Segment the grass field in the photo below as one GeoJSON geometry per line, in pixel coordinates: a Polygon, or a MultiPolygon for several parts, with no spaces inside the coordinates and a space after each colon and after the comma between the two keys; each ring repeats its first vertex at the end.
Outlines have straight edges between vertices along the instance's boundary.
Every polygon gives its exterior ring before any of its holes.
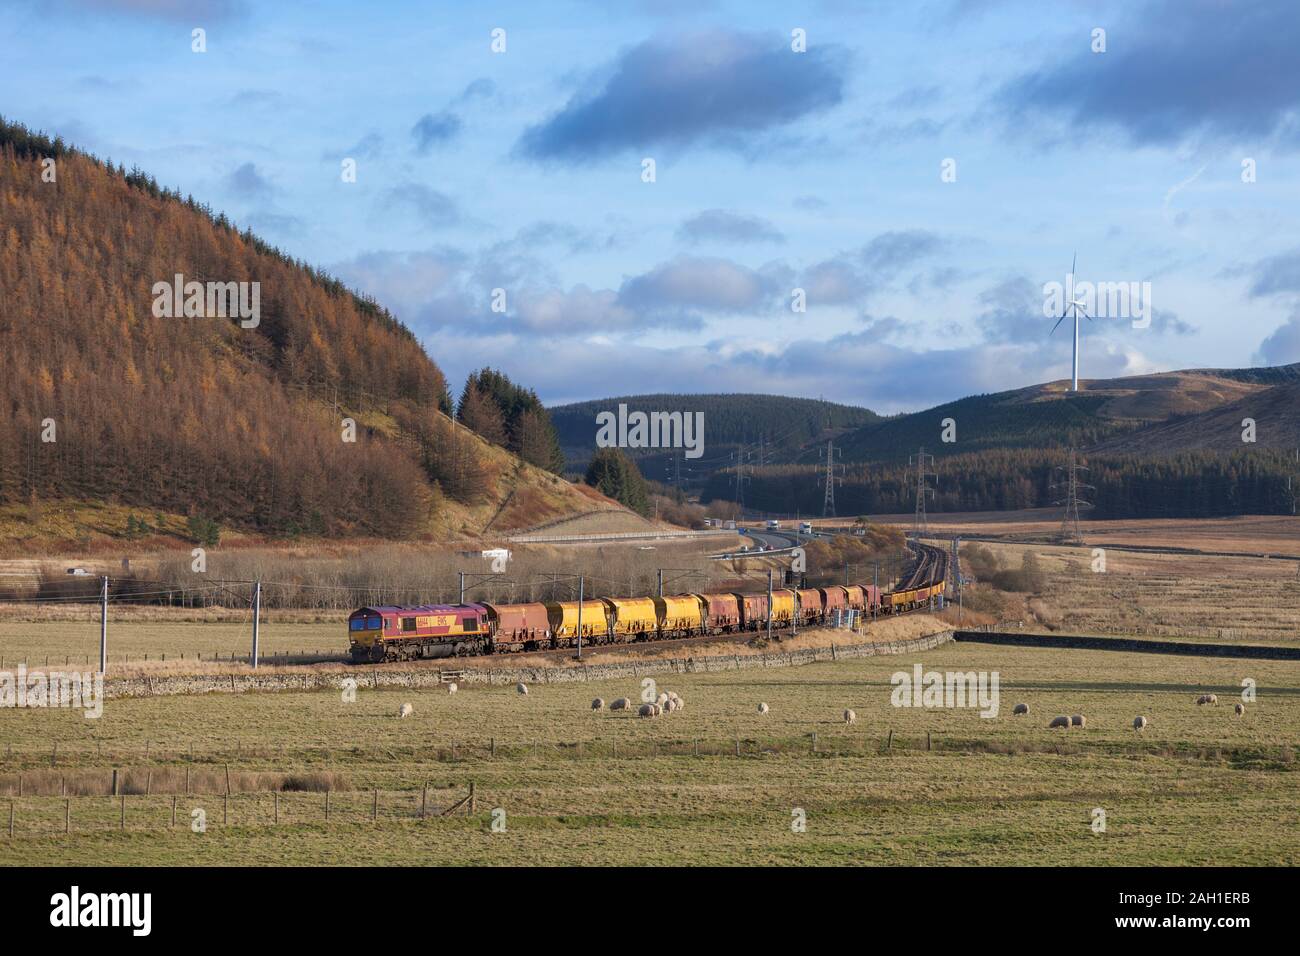
{"type": "Polygon", "coordinates": [[[1300,675],[1295,664],[952,644],[923,654],[754,671],[683,675],[660,680],[688,700],[687,710],[652,720],[588,709],[592,697],[639,696],[635,681],[534,686],[526,698],[507,687],[466,686],[458,693],[360,690],[351,704],[334,693],[251,694],[108,701],[99,721],[65,710],[0,710],[0,863],[490,863],[513,864],[673,863],[1292,864],[1300,862],[1300,764],[1300,675]],[[1000,672],[1000,715],[986,720],[973,709],[909,709],[890,706],[890,675],[920,662],[928,669],[1000,672]],[[65,805],[55,780],[74,777],[85,793],[105,788],[113,767],[130,771],[128,790],[139,790],[142,774],[158,782],[151,796],[128,797],[128,830],[118,832],[120,804],[108,796],[73,797],[74,833],[63,834],[65,805]],[[286,774],[337,774],[331,819],[323,820],[321,792],[282,794],[280,824],[271,824],[273,789],[286,774]],[[168,830],[171,799],[192,750],[194,789],[223,790],[226,764],[234,777],[226,825],[217,793],[178,795],[182,825],[168,830]],[[416,812],[424,784],[438,808],[463,795],[471,780],[477,787],[477,814],[419,821],[416,812]],[[12,843],[5,838],[5,813],[21,772],[27,782],[12,843]],[[1257,681],[1259,699],[1238,719],[1230,707],[1244,677],[1257,681]],[[1045,724],[1055,713],[1085,713],[1086,730],[1048,731],[1045,724]],[[185,826],[194,807],[207,810],[208,831],[197,835],[185,826]],[[1196,707],[1193,695],[1218,692],[1219,707],[1196,707]],[[1106,810],[1106,833],[1089,828],[1095,807],[1106,810]],[[794,810],[806,812],[807,832],[792,832],[794,810]],[[1142,736],[1130,728],[1139,712],[1152,720],[1142,736]],[[505,811],[505,832],[490,830],[495,810],[505,811]],[[859,715],[851,729],[839,720],[845,706],[859,715]],[[1032,716],[1012,717],[1011,707],[1024,700],[1032,716]],[[398,705],[413,702],[414,717],[397,719],[398,705]],[[381,791],[378,819],[372,823],[373,787],[381,791]]]}

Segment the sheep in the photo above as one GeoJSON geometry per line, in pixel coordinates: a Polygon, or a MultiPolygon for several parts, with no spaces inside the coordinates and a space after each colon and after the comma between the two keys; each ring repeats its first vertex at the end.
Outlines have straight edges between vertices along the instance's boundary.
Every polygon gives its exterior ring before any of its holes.
{"type": "Polygon", "coordinates": [[[676,701],[671,697],[666,700],[662,706],[663,711],[666,713],[671,713],[677,709],[676,701]]]}
{"type": "Polygon", "coordinates": [[[399,712],[399,718],[406,718],[413,715],[413,706],[409,703],[404,703],[400,705],[399,712]]]}
{"type": "Polygon", "coordinates": [[[1070,717],[1071,725],[1082,728],[1086,728],[1086,718],[1082,715],[1077,714],[1070,717]]]}
{"type": "Polygon", "coordinates": [[[1133,726],[1136,731],[1143,731],[1148,725],[1148,721],[1147,717],[1139,715],[1133,719],[1133,726]]]}
{"type": "Polygon", "coordinates": [[[458,687],[456,683],[452,682],[447,685],[447,690],[448,694],[454,694],[458,692],[458,687]]]}
{"type": "Polygon", "coordinates": [[[605,701],[601,698],[595,698],[591,704],[591,709],[596,711],[605,709],[605,701]]]}
{"type": "Polygon", "coordinates": [[[765,702],[759,702],[757,709],[759,714],[767,714],[769,711],[769,705],[765,702]]]}
{"type": "Polygon", "coordinates": [[[651,718],[660,716],[662,713],[662,709],[657,703],[646,703],[641,705],[637,713],[641,717],[651,718]]]}
{"type": "Polygon", "coordinates": [[[661,707],[670,699],[668,693],[661,692],[657,697],[655,701],[656,704],[661,707]]]}
{"type": "Polygon", "coordinates": [[[631,702],[628,698],[624,697],[615,700],[610,703],[609,707],[610,711],[630,709],[631,702]]]}
{"type": "Polygon", "coordinates": [[[1056,728],[1062,728],[1069,729],[1071,725],[1071,718],[1067,716],[1058,716],[1053,718],[1049,724],[1049,729],[1056,728]]]}
{"type": "Polygon", "coordinates": [[[1234,705],[1234,714],[1237,716],[1243,716],[1245,712],[1245,708],[1244,703],[1239,702],[1234,705]]]}
{"type": "Polygon", "coordinates": [[[1013,708],[1013,715],[1029,715],[1029,706],[1025,703],[1016,703],[1013,708]]]}
{"type": "Polygon", "coordinates": [[[527,685],[522,682],[518,682],[516,686],[516,690],[518,694],[522,695],[527,696],[529,692],[527,685]]]}
{"type": "Polygon", "coordinates": [[[850,709],[845,709],[843,713],[843,719],[845,724],[851,725],[855,723],[857,718],[855,712],[850,709]]]}
{"type": "Polygon", "coordinates": [[[1217,696],[1213,694],[1203,694],[1198,697],[1196,701],[1197,705],[1217,705],[1217,696]]]}

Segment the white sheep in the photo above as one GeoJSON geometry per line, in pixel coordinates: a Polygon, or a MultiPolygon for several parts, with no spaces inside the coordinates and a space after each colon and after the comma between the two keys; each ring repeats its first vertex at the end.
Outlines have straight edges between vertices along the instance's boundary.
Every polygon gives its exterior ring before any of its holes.
{"type": "Polygon", "coordinates": [[[1148,725],[1148,721],[1147,717],[1141,715],[1134,718],[1133,722],[1133,726],[1136,731],[1143,731],[1148,725]]]}
{"type": "Polygon", "coordinates": [[[406,718],[412,716],[414,711],[412,703],[404,703],[400,705],[399,712],[399,718],[406,718]]]}
{"type": "Polygon", "coordinates": [[[843,713],[843,719],[845,724],[851,725],[855,723],[857,718],[855,712],[850,709],[845,709],[843,713]]]}
{"type": "Polygon", "coordinates": [[[651,718],[660,716],[662,711],[659,705],[655,703],[645,703],[640,706],[638,713],[639,717],[651,718]]]}
{"type": "Polygon", "coordinates": [[[1016,703],[1013,708],[1013,715],[1029,715],[1029,706],[1025,703],[1016,703]]]}
{"type": "Polygon", "coordinates": [[[1217,705],[1217,696],[1213,694],[1203,694],[1198,697],[1196,701],[1197,705],[1217,705]]]}
{"type": "Polygon", "coordinates": [[[1086,728],[1086,717],[1082,715],[1076,714],[1071,716],[1071,725],[1082,728],[1086,728]]]}
{"type": "Polygon", "coordinates": [[[664,692],[660,692],[654,702],[661,707],[670,699],[669,695],[664,692]]]}
{"type": "Polygon", "coordinates": [[[458,687],[456,683],[452,682],[447,685],[447,694],[454,694],[458,692],[458,687]]]}
{"type": "Polygon", "coordinates": [[[769,705],[765,702],[760,702],[758,705],[757,710],[759,714],[767,714],[769,711],[769,705]]]}
{"type": "Polygon", "coordinates": [[[1071,725],[1071,718],[1067,716],[1058,716],[1053,718],[1049,724],[1049,729],[1056,728],[1062,728],[1069,729],[1071,725]]]}
{"type": "Polygon", "coordinates": [[[1245,708],[1244,703],[1239,702],[1234,705],[1234,714],[1237,716],[1243,716],[1245,712],[1245,708]]]}
{"type": "Polygon", "coordinates": [[[596,711],[603,710],[605,706],[605,701],[601,698],[598,697],[593,700],[591,704],[591,709],[596,711]]]}
{"type": "Polygon", "coordinates": [[[670,713],[677,709],[677,702],[671,697],[666,700],[662,706],[663,712],[670,713]]]}
{"type": "Polygon", "coordinates": [[[516,690],[518,694],[522,695],[527,696],[529,692],[527,685],[522,682],[518,682],[516,686],[516,690]]]}
{"type": "Polygon", "coordinates": [[[611,711],[620,710],[625,710],[630,708],[631,702],[628,698],[624,697],[615,700],[610,703],[609,708],[611,711]]]}

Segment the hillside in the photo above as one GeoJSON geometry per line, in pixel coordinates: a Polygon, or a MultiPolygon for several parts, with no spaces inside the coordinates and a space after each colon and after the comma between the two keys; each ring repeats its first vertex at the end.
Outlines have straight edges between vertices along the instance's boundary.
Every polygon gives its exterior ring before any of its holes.
{"type": "MultiPolygon", "coordinates": [[[[663,411],[702,412],[704,417],[704,446],[701,458],[681,460],[683,478],[699,478],[727,464],[740,449],[757,454],[761,440],[764,456],[788,457],[815,440],[881,420],[877,414],[867,409],[818,400],[759,394],[658,394],[622,396],[549,408],[569,469],[582,470],[596,450],[596,414],[607,411],[616,412],[620,404],[627,404],[629,411],[663,411]]],[[[675,475],[674,454],[659,449],[624,449],[634,458],[646,477],[661,481],[675,475]]]]}
{"type": "Polygon", "coordinates": [[[1283,383],[1255,391],[1243,398],[1195,415],[1148,427],[1119,438],[1100,443],[1091,451],[1112,454],[1168,455],[1198,450],[1238,451],[1248,446],[1243,441],[1243,420],[1249,418],[1255,422],[1255,445],[1259,448],[1285,451],[1300,448],[1300,379],[1282,379],[1283,383]]]}
{"type": "Polygon", "coordinates": [[[1072,393],[1066,380],[999,393],[966,398],[917,413],[894,417],[859,429],[841,439],[845,461],[903,462],[922,445],[938,457],[997,449],[1090,447],[1171,417],[1202,413],[1267,389],[1262,377],[1252,380],[1247,374],[1266,370],[1208,371],[1173,372],[1105,380],[1080,381],[1080,391],[1072,393]],[[946,444],[940,440],[943,419],[952,418],[956,424],[956,442],[946,444]]]}
{"type": "Polygon", "coordinates": [[[137,170],[125,171],[0,120],[0,396],[0,504],[16,538],[61,514],[70,535],[112,534],[122,516],[138,508],[150,527],[176,534],[177,516],[207,520],[239,533],[276,537],[366,535],[401,538],[468,534],[530,525],[565,514],[618,507],[483,442],[447,417],[452,405],[443,374],[409,330],[379,305],[350,293],[339,282],[232,227],[225,217],[165,189],[137,170]],[[201,286],[190,317],[160,317],[158,282],[168,286],[179,273],[185,282],[243,283],[248,317],[218,315],[201,286]],[[58,177],[44,181],[45,157],[54,158],[58,177]]]}

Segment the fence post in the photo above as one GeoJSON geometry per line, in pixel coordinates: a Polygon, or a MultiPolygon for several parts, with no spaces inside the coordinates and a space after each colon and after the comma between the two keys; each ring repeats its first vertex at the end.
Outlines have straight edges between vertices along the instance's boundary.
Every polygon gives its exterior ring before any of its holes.
{"type": "Polygon", "coordinates": [[[146,796],[151,795],[151,791],[152,769],[147,770],[146,785],[146,796]]]}
{"type": "Polygon", "coordinates": [[[811,736],[812,738],[812,752],[815,753],[817,752],[817,733],[814,731],[811,736]]]}
{"type": "Polygon", "coordinates": [[[171,805],[171,827],[174,828],[176,824],[177,797],[173,794],[171,805]]]}
{"type": "Polygon", "coordinates": [[[420,818],[425,820],[427,813],[427,799],[428,785],[426,781],[422,789],[421,801],[420,818]]]}
{"type": "Polygon", "coordinates": [[[471,781],[469,785],[469,812],[472,814],[476,812],[475,782],[471,781]]]}
{"type": "Polygon", "coordinates": [[[328,821],[330,812],[330,792],[327,788],[325,792],[325,820],[328,821]]]}
{"type": "Polygon", "coordinates": [[[65,834],[70,833],[70,809],[71,803],[70,799],[65,799],[65,834]]]}
{"type": "Polygon", "coordinates": [[[15,819],[15,801],[10,800],[9,807],[8,834],[9,838],[12,840],[14,835],[15,819]]]}
{"type": "Polygon", "coordinates": [[[378,788],[373,789],[372,810],[372,821],[377,820],[378,792],[378,788]]]}
{"type": "Polygon", "coordinates": [[[927,732],[927,751],[930,751],[932,749],[931,734],[928,730],[927,732]]]}
{"type": "Polygon", "coordinates": [[[119,772],[117,768],[112,769],[112,793],[114,796],[119,795],[120,791],[119,786],[119,772]]]}
{"type": "Polygon", "coordinates": [[[735,756],[738,757],[740,756],[740,738],[737,734],[735,741],[735,756]]]}
{"type": "Polygon", "coordinates": [[[887,749],[892,749],[892,742],[893,732],[891,728],[888,733],[887,745],[887,749]]]}
{"type": "Polygon", "coordinates": [[[188,795],[191,791],[191,767],[188,763],[186,766],[185,783],[185,793],[188,795]]]}
{"type": "Polygon", "coordinates": [[[490,756],[495,759],[496,753],[495,736],[490,739],[490,756]]]}
{"type": "Polygon", "coordinates": [[[120,829],[125,830],[125,794],[123,793],[120,797],[120,829]]]}
{"type": "Polygon", "coordinates": [[[229,763],[227,762],[224,767],[225,773],[226,794],[229,795],[231,792],[230,776],[229,763]]]}
{"type": "Polygon", "coordinates": [[[228,823],[228,801],[229,793],[223,795],[223,826],[228,823]]]}
{"type": "Polygon", "coordinates": [[[279,791],[273,791],[273,822],[278,825],[279,817],[279,799],[278,801],[279,791]]]}

